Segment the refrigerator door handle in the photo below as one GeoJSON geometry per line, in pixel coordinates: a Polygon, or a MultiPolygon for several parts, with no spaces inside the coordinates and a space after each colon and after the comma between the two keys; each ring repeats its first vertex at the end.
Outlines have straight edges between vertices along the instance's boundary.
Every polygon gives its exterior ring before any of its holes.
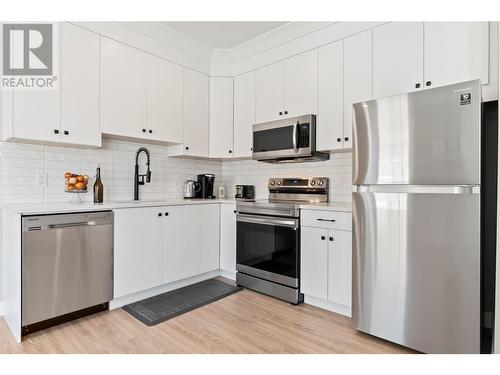
{"type": "Polygon", "coordinates": [[[447,194],[480,194],[481,190],[481,185],[392,185],[388,184],[386,185],[353,185],[353,191],[360,193],[366,192],[377,193],[412,193],[416,194],[420,193],[447,194]]]}

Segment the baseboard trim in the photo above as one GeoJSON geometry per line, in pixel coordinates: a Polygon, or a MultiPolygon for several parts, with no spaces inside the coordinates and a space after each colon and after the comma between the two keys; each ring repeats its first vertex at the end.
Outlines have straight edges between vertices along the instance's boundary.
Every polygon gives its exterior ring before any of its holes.
{"type": "Polygon", "coordinates": [[[215,277],[220,276],[226,276],[221,274],[221,270],[215,270],[202,274],[170,283],[162,285],[161,286],[145,290],[132,294],[120,297],[113,300],[109,303],[109,309],[112,310],[141,300],[147,298],[186,286],[215,277]]]}
{"type": "Polygon", "coordinates": [[[304,303],[308,304],[324,309],[343,315],[351,318],[351,307],[334,303],[332,302],[317,298],[312,296],[304,295],[304,303]]]}

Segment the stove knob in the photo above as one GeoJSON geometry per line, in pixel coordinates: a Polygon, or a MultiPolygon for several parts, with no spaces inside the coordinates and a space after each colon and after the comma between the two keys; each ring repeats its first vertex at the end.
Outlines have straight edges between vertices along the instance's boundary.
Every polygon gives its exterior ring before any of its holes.
{"type": "Polygon", "coordinates": [[[322,186],[323,184],[323,180],[319,180],[318,183],[319,186],[322,186]]]}
{"type": "Polygon", "coordinates": [[[278,186],[281,186],[282,185],[282,181],[280,179],[277,183],[278,186]]]}
{"type": "Polygon", "coordinates": [[[311,180],[310,185],[313,186],[317,183],[316,182],[315,180],[311,180]]]}
{"type": "Polygon", "coordinates": [[[275,181],[273,180],[271,180],[270,185],[273,186],[275,185],[275,181]]]}

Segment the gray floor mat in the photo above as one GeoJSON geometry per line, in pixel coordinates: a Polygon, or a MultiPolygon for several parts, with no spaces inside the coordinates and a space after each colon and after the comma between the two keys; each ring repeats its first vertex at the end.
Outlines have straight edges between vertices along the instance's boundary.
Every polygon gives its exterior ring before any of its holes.
{"type": "Polygon", "coordinates": [[[152,326],[215,301],[242,290],[243,289],[215,279],[210,279],[204,281],[136,302],[123,307],[124,310],[148,326],[152,326]]]}

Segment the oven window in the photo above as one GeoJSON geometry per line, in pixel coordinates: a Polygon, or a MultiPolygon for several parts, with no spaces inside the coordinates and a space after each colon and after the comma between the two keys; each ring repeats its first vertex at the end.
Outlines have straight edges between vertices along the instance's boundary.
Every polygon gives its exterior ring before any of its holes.
{"type": "Polygon", "coordinates": [[[282,150],[288,150],[293,149],[293,125],[284,127],[276,128],[265,130],[257,131],[253,133],[253,151],[256,152],[277,151],[282,150]]]}
{"type": "Polygon", "coordinates": [[[265,271],[293,278],[298,278],[298,257],[299,231],[288,227],[242,222],[237,222],[237,263],[243,265],[265,271]]]}

